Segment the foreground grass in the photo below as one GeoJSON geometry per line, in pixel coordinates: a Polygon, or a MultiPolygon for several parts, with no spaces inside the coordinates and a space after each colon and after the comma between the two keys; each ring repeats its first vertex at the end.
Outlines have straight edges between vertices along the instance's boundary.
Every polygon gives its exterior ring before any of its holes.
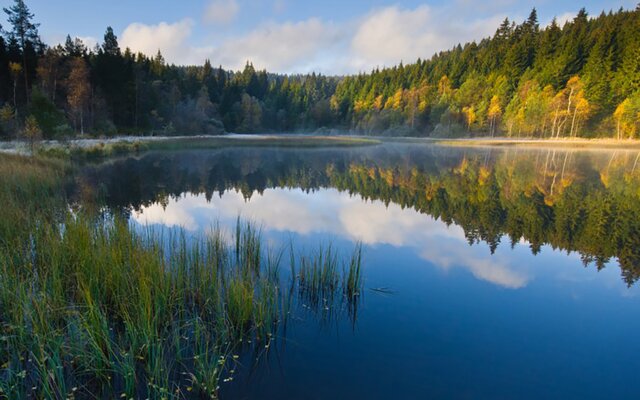
{"type": "Polygon", "coordinates": [[[150,230],[134,231],[125,220],[67,212],[62,191],[69,167],[60,161],[4,156],[0,158],[0,256],[0,398],[13,399],[38,398],[56,399],[79,398],[216,398],[220,382],[233,379],[235,352],[242,341],[267,348],[290,311],[292,293],[320,293],[327,297],[338,297],[351,305],[362,286],[360,248],[350,259],[342,263],[331,249],[321,249],[315,254],[299,259],[291,250],[289,282],[284,283],[281,275],[282,253],[270,251],[263,246],[259,231],[249,224],[239,221],[231,244],[224,239],[226,235],[218,228],[206,237],[188,238],[184,233],[162,234],[150,230]]]}

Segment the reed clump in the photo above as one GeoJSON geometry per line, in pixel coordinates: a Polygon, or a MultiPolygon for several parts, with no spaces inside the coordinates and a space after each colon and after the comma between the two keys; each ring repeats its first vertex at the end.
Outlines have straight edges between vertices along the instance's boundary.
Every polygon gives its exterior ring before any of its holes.
{"type": "Polygon", "coordinates": [[[358,243],[350,258],[341,257],[332,245],[321,246],[314,252],[309,255],[303,254],[298,257],[299,263],[291,252],[292,275],[297,278],[297,290],[304,306],[316,312],[320,312],[326,316],[338,315],[337,310],[345,308],[354,318],[364,282],[362,271],[362,245],[358,243]]]}

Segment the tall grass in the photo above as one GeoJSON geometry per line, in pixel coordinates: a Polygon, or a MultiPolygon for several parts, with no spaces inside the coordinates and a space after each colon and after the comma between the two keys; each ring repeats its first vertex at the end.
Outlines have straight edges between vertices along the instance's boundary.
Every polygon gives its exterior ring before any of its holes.
{"type": "Polygon", "coordinates": [[[344,272],[344,294],[349,298],[353,298],[359,296],[362,290],[363,285],[362,266],[362,246],[359,242],[344,272]]]}
{"type": "MultiPolygon", "coordinates": [[[[355,324],[363,286],[362,263],[362,247],[359,243],[347,262],[344,257],[340,257],[331,245],[327,246],[319,246],[318,250],[310,255],[299,255],[300,260],[297,272],[292,267],[292,273],[297,279],[297,287],[294,283],[290,288],[290,294],[297,290],[298,296],[303,302],[302,306],[320,316],[324,322],[332,322],[341,315],[341,311],[346,310],[353,324],[355,324]]],[[[287,310],[291,309],[291,294],[284,305],[287,310]]],[[[291,250],[291,265],[295,266],[296,262],[293,250],[291,250]]]]}
{"type": "Polygon", "coordinates": [[[0,160],[0,274],[0,398],[12,399],[35,398],[61,399],[90,397],[157,398],[216,397],[219,384],[229,373],[230,350],[246,339],[267,347],[291,309],[286,300],[295,289],[317,298],[332,298],[342,291],[346,297],[355,298],[361,284],[360,247],[339,275],[339,258],[330,246],[309,257],[291,257],[291,281],[289,293],[284,293],[280,269],[283,254],[263,248],[259,228],[238,220],[233,244],[228,244],[221,229],[216,226],[209,235],[193,238],[182,232],[176,235],[148,230],[134,230],[126,220],[101,218],[67,211],[62,188],[68,167],[59,162],[3,156],[0,160]]]}

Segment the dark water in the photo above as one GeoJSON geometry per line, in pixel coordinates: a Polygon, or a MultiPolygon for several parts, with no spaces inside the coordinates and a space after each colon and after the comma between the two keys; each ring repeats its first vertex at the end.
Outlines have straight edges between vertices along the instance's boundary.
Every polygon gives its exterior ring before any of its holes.
{"type": "Polygon", "coordinates": [[[194,235],[205,234],[218,222],[231,231],[239,214],[262,225],[264,240],[275,249],[293,242],[298,249],[314,249],[320,241],[348,252],[358,240],[364,244],[365,288],[356,316],[347,313],[325,316],[304,307],[298,309],[269,351],[242,355],[233,381],[221,384],[222,399],[290,399],[557,398],[638,398],[640,394],[640,297],[636,282],[640,276],[640,165],[638,152],[586,152],[551,150],[459,149],[412,143],[387,145],[354,149],[231,149],[152,154],[85,168],[77,179],[76,201],[91,205],[94,187],[112,211],[127,214],[133,224],[183,228],[194,235]]]}

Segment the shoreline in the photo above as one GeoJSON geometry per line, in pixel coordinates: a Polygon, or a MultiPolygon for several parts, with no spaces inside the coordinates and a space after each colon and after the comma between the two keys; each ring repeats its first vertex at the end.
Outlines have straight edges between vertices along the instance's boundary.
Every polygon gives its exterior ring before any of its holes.
{"type": "MultiPolygon", "coordinates": [[[[232,134],[215,136],[207,135],[185,136],[122,136],[110,138],[77,138],[66,140],[45,140],[37,142],[38,149],[47,151],[52,150],[69,151],[73,150],[88,151],[119,145],[132,146],[141,145],[140,150],[154,150],[205,149],[238,146],[311,147],[341,147],[379,145],[381,140],[371,137],[332,135],[334,136],[312,135],[232,134]]],[[[13,140],[0,143],[0,154],[6,154],[27,155],[31,154],[29,142],[24,140],[13,140]]]]}
{"type": "MultiPolygon", "coordinates": [[[[77,138],[66,140],[46,140],[38,142],[38,148],[46,150],[90,150],[113,145],[142,145],[141,150],[151,150],[213,148],[239,146],[309,147],[369,146],[384,143],[419,143],[453,147],[499,148],[553,148],[571,150],[640,150],[640,139],[620,139],[602,138],[596,139],[574,138],[544,139],[495,137],[467,138],[397,137],[336,135],[272,134],[227,134],[218,136],[203,135],[189,136],[122,136],[110,138],[77,138]]],[[[0,141],[0,154],[11,154],[26,155],[30,154],[29,143],[23,140],[0,141]]]]}
{"type": "Polygon", "coordinates": [[[606,150],[640,150],[640,140],[636,139],[614,139],[608,138],[596,139],[574,138],[546,139],[529,139],[507,138],[501,137],[499,138],[475,138],[453,139],[434,139],[435,144],[444,146],[461,147],[515,147],[538,148],[563,148],[569,150],[573,149],[606,150]]]}

